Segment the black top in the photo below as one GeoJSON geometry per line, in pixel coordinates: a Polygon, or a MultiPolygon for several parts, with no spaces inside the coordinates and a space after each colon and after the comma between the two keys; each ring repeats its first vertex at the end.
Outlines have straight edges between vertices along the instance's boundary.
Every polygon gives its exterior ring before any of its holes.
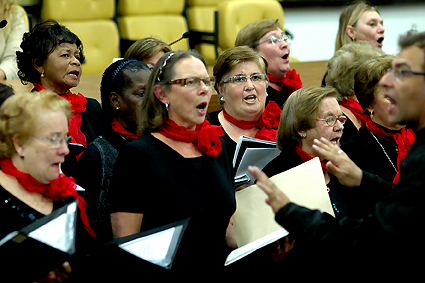
{"type": "MultiPolygon", "coordinates": [[[[232,139],[230,137],[224,129],[223,127],[222,129],[225,135],[221,138],[225,140],[225,144],[227,149],[228,154],[230,155],[232,161],[236,150],[237,142],[236,142],[232,139]]],[[[218,115],[222,110],[219,111],[211,112],[207,114],[206,118],[210,123],[212,125],[222,126],[218,118],[218,115]]]]}
{"type": "Polygon", "coordinates": [[[206,270],[213,270],[217,272],[223,269],[227,252],[225,246],[225,235],[227,227],[236,207],[234,184],[230,157],[224,145],[220,154],[215,158],[204,154],[200,157],[194,158],[185,158],[161,141],[149,134],[145,135],[127,144],[120,152],[116,164],[111,186],[111,212],[143,213],[142,230],[147,230],[190,217],[190,221],[179,248],[172,270],[187,272],[206,270]]]}
{"type": "Polygon", "coordinates": [[[357,127],[354,124],[347,116],[347,120],[345,124],[344,125],[343,133],[341,138],[340,141],[341,146],[351,139],[353,135],[355,135],[358,131],[357,127]]]}
{"type": "MultiPolygon", "coordinates": [[[[382,138],[373,134],[363,125],[359,130],[351,139],[341,146],[345,153],[363,170],[377,175],[387,182],[392,182],[397,172],[395,168],[397,168],[397,145],[393,139],[382,138]]],[[[343,198],[346,204],[350,216],[355,217],[365,217],[374,211],[375,203],[385,196],[387,193],[375,195],[373,188],[369,188],[368,193],[360,193],[354,189],[349,189],[344,192],[343,198]]],[[[391,132],[388,128],[386,131],[391,132]]]]}
{"type": "Polygon", "coordinates": [[[267,93],[268,95],[266,99],[266,106],[269,101],[275,101],[282,110],[283,106],[290,94],[286,86],[285,85],[281,91],[278,91],[276,90],[270,86],[267,89],[267,93]]]}
{"type": "MultiPolygon", "coordinates": [[[[384,181],[377,176],[364,171],[362,181],[358,191],[367,194],[372,187],[377,191],[390,191],[389,195],[381,199],[375,206],[373,213],[361,219],[356,220],[347,218],[336,220],[325,214],[300,207],[292,203],[285,206],[276,214],[276,220],[292,234],[326,250],[335,258],[339,259],[333,267],[332,274],[336,271],[347,272],[346,274],[378,278],[382,281],[384,277],[394,280],[400,276],[405,280],[416,278],[422,270],[423,262],[417,257],[425,252],[423,237],[423,222],[424,216],[423,202],[425,195],[425,128],[417,133],[415,141],[401,165],[399,182],[395,185],[384,181]]],[[[303,268],[310,268],[309,262],[304,262],[303,268]]]]}
{"type": "MultiPolygon", "coordinates": [[[[78,170],[75,176],[75,182],[85,189],[84,197],[87,203],[87,207],[86,211],[92,228],[95,232],[99,241],[105,241],[112,240],[112,236],[111,223],[109,213],[109,188],[112,169],[116,160],[113,155],[109,151],[109,147],[102,148],[103,154],[108,156],[102,158],[99,148],[100,144],[91,143],[78,160],[78,170]]],[[[108,143],[108,145],[118,152],[132,139],[126,138],[111,129],[110,129],[96,139],[105,139],[104,143],[108,143]]]]}

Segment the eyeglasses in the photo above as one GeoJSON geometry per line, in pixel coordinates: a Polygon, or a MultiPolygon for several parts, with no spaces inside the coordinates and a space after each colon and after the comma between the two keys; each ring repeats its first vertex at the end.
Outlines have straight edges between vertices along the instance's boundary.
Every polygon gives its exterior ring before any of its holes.
{"type": "Polygon", "coordinates": [[[52,138],[38,137],[36,136],[35,138],[45,141],[50,143],[52,148],[59,148],[63,141],[67,146],[71,143],[72,137],[61,138],[59,137],[52,138]]]}
{"type": "Polygon", "coordinates": [[[405,77],[409,74],[414,75],[425,75],[425,72],[418,72],[409,70],[397,69],[393,69],[389,68],[388,70],[387,68],[387,72],[391,74],[394,78],[401,79],[405,77]]]}
{"type": "Polygon", "coordinates": [[[333,115],[328,117],[324,119],[322,119],[316,118],[316,119],[321,121],[325,121],[327,125],[331,127],[335,126],[336,122],[338,121],[343,125],[347,121],[347,117],[344,115],[342,114],[338,116],[333,115]]]}
{"type": "Polygon", "coordinates": [[[249,78],[252,83],[255,84],[263,82],[269,79],[267,77],[265,74],[253,74],[248,77],[244,75],[236,75],[227,79],[224,80],[223,83],[227,83],[229,82],[235,84],[243,84],[247,82],[248,78],[249,78]]]}
{"type": "Polygon", "coordinates": [[[257,46],[264,43],[270,43],[274,45],[275,45],[283,41],[287,43],[290,43],[291,39],[291,36],[285,34],[281,37],[275,36],[273,35],[268,39],[262,42],[259,42],[257,45],[257,46]]]}
{"type": "Polygon", "coordinates": [[[208,87],[214,87],[216,81],[214,76],[210,76],[212,77],[202,78],[204,79],[194,77],[188,78],[178,79],[167,82],[167,84],[176,84],[181,86],[184,87],[198,88],[200,85],[201,81],[208,87]]]}

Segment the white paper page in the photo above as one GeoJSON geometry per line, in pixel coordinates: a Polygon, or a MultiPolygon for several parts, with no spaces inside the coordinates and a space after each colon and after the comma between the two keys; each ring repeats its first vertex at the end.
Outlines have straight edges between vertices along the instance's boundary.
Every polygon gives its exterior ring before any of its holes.
{"type": "Polygon", "coordinates": [[[138,238],[120,245],[119,247],[136,256],[152,263],[163,266],[169,262],[164,262],[167,258],[167,256],[174,233],[177,232],[176,227],[173,227],[166,230],[140,238],[138,238]]]}
{"type": "Polygon", "coordinates": [[[236,175],[237,176],[246,174],[250,179],[249,184],[254,184],[255,178],[249,173],[247,169],[249,165],[254,165],[262,169],[272,160],[280,154],[280,150],[276,148],[247,148],[244,154],[237,170],[236,175]]]}
{"type": "Polygon", "coordinates": [[[75,239],[74,238],[75,233],[74,232],[75,228],[74,225],[77,206],[76,202],[69,205],[66,213],[61,214],[61,215],[42,226],[35,230],[29,233],[28,236],[39,241],[65,252],[70,252],[75,247],[73,247],[75,239]]]}

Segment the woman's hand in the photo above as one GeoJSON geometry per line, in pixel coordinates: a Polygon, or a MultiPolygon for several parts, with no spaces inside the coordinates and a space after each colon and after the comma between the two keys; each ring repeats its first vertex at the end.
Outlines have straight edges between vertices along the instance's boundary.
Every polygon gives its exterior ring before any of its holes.
{"type": "Polygon", "coordinates": [[[324,138],[322,138],[319,140],[315,139],[314,141],[313,148],[318,155],[325,160],[329,160],[326,165],[328,172],[338,178],[339,182],[345,186],[350,187],[355,187],[360,185],[362,178],[362,170],[343,152],[340,148],[324,138]]]}
{"type": "Polygon", "coordinates": [[[49,272],[49,274],[45,277],[38,281],[33,283],[40,283],[44,282],[49,283],[57,283],[66,282],[66,281],[69,277],[69,276],[72,271],[71,267],[69,263],[70,262],[64,262],[61,267],[49,272]]]}
{"type": "Polygon", "coordinates": [[[278,211],[284,206],[290,202],[289,198],[269,179],[265,173],[261,171],[258,167],[254,166],[248,166],[248,170],[254,177],[257,180],[256,185],[266,193],[268,197],[266,201],[272,208],[275,214],[278,211]]]}

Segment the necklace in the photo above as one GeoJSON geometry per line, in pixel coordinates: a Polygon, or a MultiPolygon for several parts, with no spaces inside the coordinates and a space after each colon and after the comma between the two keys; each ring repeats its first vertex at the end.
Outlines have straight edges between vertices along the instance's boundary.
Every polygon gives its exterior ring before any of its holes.
{"type": "Polygon", "coordinates": [[[396,168],[390,158],[386,152],[384,148],[375,135],[371,132],[370,132],[375,139],[382,149],[385,155],[391,164],[397,174],[398,171],[397,168],[396,168]]]}

